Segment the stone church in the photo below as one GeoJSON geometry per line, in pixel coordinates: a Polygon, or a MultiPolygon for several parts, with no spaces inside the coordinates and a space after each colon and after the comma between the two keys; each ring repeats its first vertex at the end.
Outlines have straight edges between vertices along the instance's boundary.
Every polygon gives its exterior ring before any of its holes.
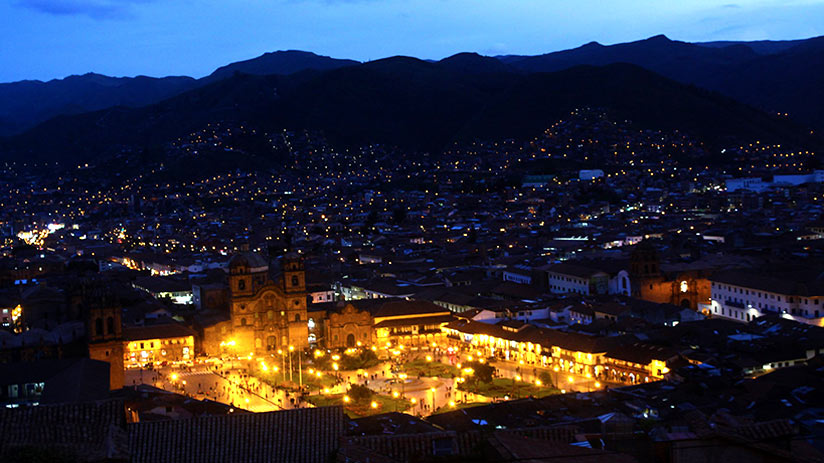
{"type": "Polygon", "coordinates": [[[707,277],[708,271],[698,268],[687,268],[671,265],[662,264],[658,251],[649,240],[645,240],[635,246],[630,259],[630,273],[632,281],[632,296],[648,301],[660,303],[667,303],[685,308],[700,310],[700,304],[709,302],[710,290],[710,283],[707,277]]]}
{"type": "Polygon", "coordinates": [[[239,354],[252,353],[258,355],[269,354],[293,345],[295,349],[302,349],[308,346],[307,294],[306,290],[304,260],[293,252],[282,257],[280,273],[277,277],[270,277],[269,265],[260,255],[250,252],[242,252],[233,256],[229,262],[229,301],[233,347],[239,354]]]}

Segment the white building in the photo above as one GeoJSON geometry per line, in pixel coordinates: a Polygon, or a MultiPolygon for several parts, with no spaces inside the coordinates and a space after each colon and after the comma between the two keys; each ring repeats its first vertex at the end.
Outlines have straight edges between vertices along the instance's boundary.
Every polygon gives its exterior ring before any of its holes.
{"type": "Polygon", "coordinates": [[[520,284],[530,285],[532,282],[531,268],[527,266],[519,265],[514,265],[516,266],[511,266],[504,271],[503,276],[503,280],[513,282],[520,284]]]}
{"type": "Polygon", "coordinates": [[[727,192],[733,192],[739,190],[749,190],[755,192],[762,192],[773,187],[791,187],[809,183],[820,183],[824,182],[824,170],[816,170],[812,172],[804,174],[778,174],[774,175],[772,181],[765,181],[761,178],[739,178],[729,179],[725,180],[727,192]]]}
{"type": "Polygon", "coordinates": [[[748,322],[756,318],[769,313],[781,314],[785,318],[808,324],[821,325],[824,320],[824,290],[820,283],[804,284],[786,279],[735,272],[727,272],[711,277],[711,300],[708,309],[712,316],[744,322],[748,322]]]}
{"type": "Polygon", "coordinates": [[[550,292],[554,294],[565,294],[569,293],[586,295],[603,294],[616,294],[631,295],[631,290],[629,274],[626,270],[602,270],[598,268],[569,262],[564,262],[543,267],[547,274],[547,283],[550,292]]]}
{"type": "Polygon", "coordinates": [[[760,178],[737,178],[733,179],[727,179],[725,182],[727,192],[734,192],[740,190],[747,190],[755,192],[762,192],[767,190],[771,184],[760,178]]]}

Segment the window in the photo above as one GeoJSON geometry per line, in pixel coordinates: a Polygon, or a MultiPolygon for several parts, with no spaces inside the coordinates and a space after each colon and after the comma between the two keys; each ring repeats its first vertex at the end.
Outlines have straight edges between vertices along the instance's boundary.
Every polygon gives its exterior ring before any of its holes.
{"type": "Polygon", "coordinates": [[[291,278],[291,285],[293,286],[297,286],[299,285],[299,281],[298,276],[294,275],[291,278]]]}
{"type": "Polygon", "coordinates": [[[114,318],[110,316],[111,317],[108,317],[106,322],[107,326],[107,334],[114,334],[114,318]]]}
{"type": "Polygon", "coordinates": [[[246,318],[241,318],[241,326],[246,326],[247,323],[246,318]]]}
{"type": "Polygon", "coordinates": [[[680,286],[680,290],[683,294],[684,293],[688,292],[689,288],[688,283],[685,279],[684,281],[681,281],[680,286]]]}
{"type": "Polygon", "coordinates": [[[268,310],[267,313],[267,319],[269,320],[273,320],[274,318],[274,311],[272,310],[268,310]]]}
{"type": "Polygon", "coordinates": [[[295,322],[300,322],[300,314],[295,314],[294,319],[295,322]]]}
{"type": "Polygon", "coordinates": [[[245,290],[246,286],[246,284],[245,280],[239,280],[238,283],[238,289],[241,290],[245,290]]]}

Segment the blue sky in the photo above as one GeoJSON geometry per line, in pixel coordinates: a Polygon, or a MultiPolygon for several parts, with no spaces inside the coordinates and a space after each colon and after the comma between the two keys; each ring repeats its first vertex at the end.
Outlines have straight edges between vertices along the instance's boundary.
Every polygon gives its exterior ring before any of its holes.
{"type": "Polygon", "coordinates": [[[336,57],[366,60],[401,54],[436,59],[463,51],[475,51],[484,54],[536,54],[574,47],[594,40],[606,44],[636,40],[663,33],[674,39],[689,41],[727,40],[790,39],[824,35],[824,1],[768,0],[715,1],[703,0],[363,0],[0,0],[0,82],[28,79],[49,79],[90,72],[119,76],[148,75],[190,75],[198,78],[229,62],[252,58],[270,50],[299,49],[336,57]]]}

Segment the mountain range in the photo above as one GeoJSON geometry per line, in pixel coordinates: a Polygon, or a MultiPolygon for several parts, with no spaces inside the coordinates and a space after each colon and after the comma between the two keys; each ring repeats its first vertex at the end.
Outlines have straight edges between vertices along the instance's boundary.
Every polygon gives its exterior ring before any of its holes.
{"type": "Polygon", "coordinates": [[[90,74],[46,82],[30,81],[0,84],[0,133],[9,135],[0,139],[0,156],[51,159],[58,155],[81,159],[105,153],[113,146],[160,143],[215,120],[253,121],[265,128],[309,128],[325,130],[333,140],[348,143],[378,141],[434,151],[455,140],[482,136],[509,137],[534,136],[573,107],[600,106],[649,128],[669,128],[691,131],[713,142],[734,136],[810,143],[810,129],[824,129],[824,38],[782,42],[739,42],[685,43],[658,36],[644,40],[609,46],[592,43],[573,49],[543,55],[487,57],[465,52],[434,63],[403,56],[363,63],[330,58],[300,51],[275,52],[225,66],[205,77],[116,78],[90,74]]]}

